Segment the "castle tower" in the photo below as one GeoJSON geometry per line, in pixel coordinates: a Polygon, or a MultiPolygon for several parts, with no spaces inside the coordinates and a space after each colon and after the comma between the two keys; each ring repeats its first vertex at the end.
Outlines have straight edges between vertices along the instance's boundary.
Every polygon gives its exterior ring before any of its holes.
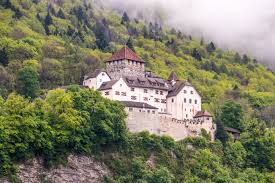
{"type": "Polygon", "coordinates": [[[138,56],[129,48],[125,45],[122,49],[112,55],[112,57],[106,61],[106,68],[107,72],[113,80],[117,80],[123,76],[143,77],[145,76],[145,62],[138,56]]]}

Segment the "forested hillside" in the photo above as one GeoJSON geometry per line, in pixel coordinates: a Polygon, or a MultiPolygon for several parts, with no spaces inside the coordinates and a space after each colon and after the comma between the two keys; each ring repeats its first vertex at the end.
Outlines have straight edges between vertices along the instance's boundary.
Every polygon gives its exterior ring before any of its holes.
{"type": "Polygon", "coordinates": [[[26,159],[37,155],[45,157],[49,163],[61,161],[62,157],[71,152],[78,153],[97,153],[100,159],[106,163],[114,173],[114,177],[105,179],[109,182],[183,182],[233,182],[262,182],[271,182],[275,165],[275,134],[274,130],[275,116],[275,74],[261,64],[251,55],[243,55],[236,52],[220,49],[213,42],[193,37],[173,28],[164,26],[157,22],[145,22],[141,17],[129,17],[126,12],[117,12],[91,0],[1,0],[0,5],[0,133],[0,175],[14,175],[13,162],[26,159]],[[220,141],[210,143],[207,136],[196,139],[188,139],[182,142],[174,142],[166,137],[160,138],[144,133],[137,135],[128,134],[124,122],[125,115],[121,106],[116,103],[109,109],[110,102],[100,97],[98,93],[86,90],[81,90],[71,85],[81,85],[84,75],[98,68],[104,68],[104,62],[114,52],[126,44],[145,60],[147,69],[166,79],[171,71],[175,71],[180,79],[189,80],[202,95],[203,107],[215,115],[215,120],[219,127],[217,136],[220,141]],[[223,130],[224,126],[235,128],[242,132],[240,141],[234,142],[223,130]],[[156,158],[156,169],[147,166],[145,162],[153,154],[156,158]],[[68,86],[69,90],[52,90],[63,86],[68,86]],[[91,111],[97,111],[98,116],[91,119],[91,111]],[[110,151],[118,152],[117,159],[112,157],[110,151]],[[91,100],[95,103],[85,103],[91,100]],[[94,109],[92,104],[97,104],[94,109]],[[192,148],[186,148],[192,144],[192,148]]]}

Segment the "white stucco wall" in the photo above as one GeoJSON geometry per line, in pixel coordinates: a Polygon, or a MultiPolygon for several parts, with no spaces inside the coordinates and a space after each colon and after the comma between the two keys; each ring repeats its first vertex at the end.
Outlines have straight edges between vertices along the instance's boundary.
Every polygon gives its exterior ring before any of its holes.
{"type": "Polygon", "coordinates": [[[122,78],[121,78],[113,85],[111,90],[110,91],[108,96],[105,95],[105,91],[101,91],[102,95],[105,96],[110,99],[115,100],[122,101],[126,101],[143,102],[153,106],[159,109],[158,112],[166,112],[166,96],[168,95],[168,91],[162,90],[152,89],[146,88],[135,88],[137,87],[132,88],[128,87],[128,86],[122,78]]]}
{"type": "Polygon", "coordinates": [[[167,100],[167,112],[171,114],[172,114],[173,117],[179,120],[188,119],[193,119],[193,116],[198,112],[196,111],[201,111],[201,98],[199,94],[197,92],[194,87],[190,86],[185,86],[177,95],[173,97],[169,97],[167,100]],[[190,101],[191,99],[191,103],[190,101]],[[195,102],[196,100],[196,104],[195,102]]]}
{"type": "Polygon", "coordinates": [[[89,87],[91,89],[98,89],[101,85],[103,82],[107,82],[111,80],[107,73],[106,72],[102,72],[98,74],[97,77],[93,78],[90,78],[83,81],[83,85],[89,87]]]}

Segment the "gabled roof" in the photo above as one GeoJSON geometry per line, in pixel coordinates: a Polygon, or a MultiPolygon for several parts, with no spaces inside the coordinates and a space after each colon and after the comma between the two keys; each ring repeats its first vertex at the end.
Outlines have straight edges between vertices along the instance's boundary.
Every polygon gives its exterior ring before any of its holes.
{"type": "Polygon", "coordinates": [[[125,76],[127,77],[123,77],[124,80],[128,87],[146,88],[162,90],[167,91],[169,90],[169,87],[165,85],[165,80],[159,79],[161,78],[155,78],[141,77],[137,78],[139,77],[125,76]]]}
{"type": "Polygon", "coordinates": [[[178,79],[177,74],[173,71],[172,71],[168,78],[168,81],[173,81],[171,80],[177,81],[178,79]]]}
{"type": "Polygon", "coordinates": [[[143,60],[134,52],[128,47],[125,45],[122,49],[114,53],[111,58],[107,60],[107,62],[111,61],[124,60],[124,59],[129,60],[141,62],[144,62],[144,60],[143,60]]]}
{"type": "Polygon", "coordinates": [[[111,87],[119,80],[110,80],[112,81],[104,82],[102,83],[99,89],[100,91],[104,90],[108,90],[113,88],[111,87]]]}
{"type": "Polygon", "coordinates": [[[159,109],[155,107],[146,103],[140,102],[126,101],[121,101],[124,106],[127,107],[139,108],[154,109],[159,109]]]}
{"type": "Polygon", "coordinates": [[[240,133],[240,131],[236,129],[228,127],[224,127],[224,130],[228,132],[235,133],[241,134],[240,133]]]}
{"type": "Polygon", "coordinates": [[[205,117],[213,117],[208,111],[204,110],[205,111],[198,111],[194,117],[194,118],[205,117]]]}
{"type": "Polygon", "coordinates": [[[90,73],[88,73],[85,77],[85,79],[94,78],[95,78],[102,72],[104,72],[110,77],[106,71],[102,69],[96,69],[94,72],[90,73]]]}
{"type": "Polygon", "coordinates": [[[174,85],[173,85],[171,90],[169,92],[167,96],[168,97],[172,97],[178,95],[178,93],[182,90],[184,86],[192,86],[189,82],[185,81],[179,81],[174,85]]]}

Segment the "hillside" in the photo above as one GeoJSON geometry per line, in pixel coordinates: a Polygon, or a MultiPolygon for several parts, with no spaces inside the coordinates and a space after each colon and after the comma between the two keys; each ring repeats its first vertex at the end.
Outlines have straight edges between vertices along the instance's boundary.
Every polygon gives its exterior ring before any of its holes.
{"type": "Polygon", "coordinates": [[[0,175],[15,175],[14,163],[37,155],[49,160],[49,164],[63,161],[65,155],[72,153],[97,154],[97,158],[105,163],[112,170],[114,177],[106,178],[106,182],[157,182],[163,176],[168,178],[162,182],[181,182],[188,179],[189,182],[229,182],[232,178],[236,182],[271,182],[274,169],[274,150],[275,96],[275,74],[257,61],[253,56],[244,55],[231,51],[219,49],[213,42],[193,37],[173,28],[163,26],[157,23],[146,23],[141,19],[127,17],[127,13],[115,11],[88,0],[31,0],[2,0],[0,4],[0,97],[0,129],[4,130],[0,134],[0,175]],[[218,137],[222,141],[210,142],[206,137],[191,139],[178,143],[167,137],[159,137],[151,136],[145,132],[138,135],[128,134],[123,121],[125,117],[122,107],[116,103],[114,108],[108,108],[109,102],[91,91],[81,90],[72,85],[81,85],[84,75],[98,68],[104,68],[104,61],[110,57],[112,53],[122,47],[125,43],[146,61],[146,68],[165,79],[174,70],[181,79],[189,80],[201,94],[203,101],[203,108],[215,115],[215,119],[221,130],[218,137]],[[224,126],[236,128],[242,132],[241,141],[235,143],[224,137],[222,131],[224,126]],[[94,109],[88,104],[82,108],[78,102],[82,102],[79,96],[99,101],[98,108],[94,109]],[[156,169],[148,167],[145,162],[152,156],[156,157],[156,169]],[[87,118],[90,114],[88,109],[98,110],[98,118],[87,118]],[[112,113],[120,114],[118,122],[108,119],[116,115],[112,113]],[[67,85],[70,90],[52,90],[67,85]],[[93,123],[98,120],[104,122],[98,126],[93,123]],[[86,130],[82,131],[83,128],[91,130],[93,134],[86,130]],[[9,125],[16,120],[13,127],[9,125]],[[60,98],[60,103],[54,102],[60,98]],[[194,148],[188,149],[190,144],[194,148]]]}

